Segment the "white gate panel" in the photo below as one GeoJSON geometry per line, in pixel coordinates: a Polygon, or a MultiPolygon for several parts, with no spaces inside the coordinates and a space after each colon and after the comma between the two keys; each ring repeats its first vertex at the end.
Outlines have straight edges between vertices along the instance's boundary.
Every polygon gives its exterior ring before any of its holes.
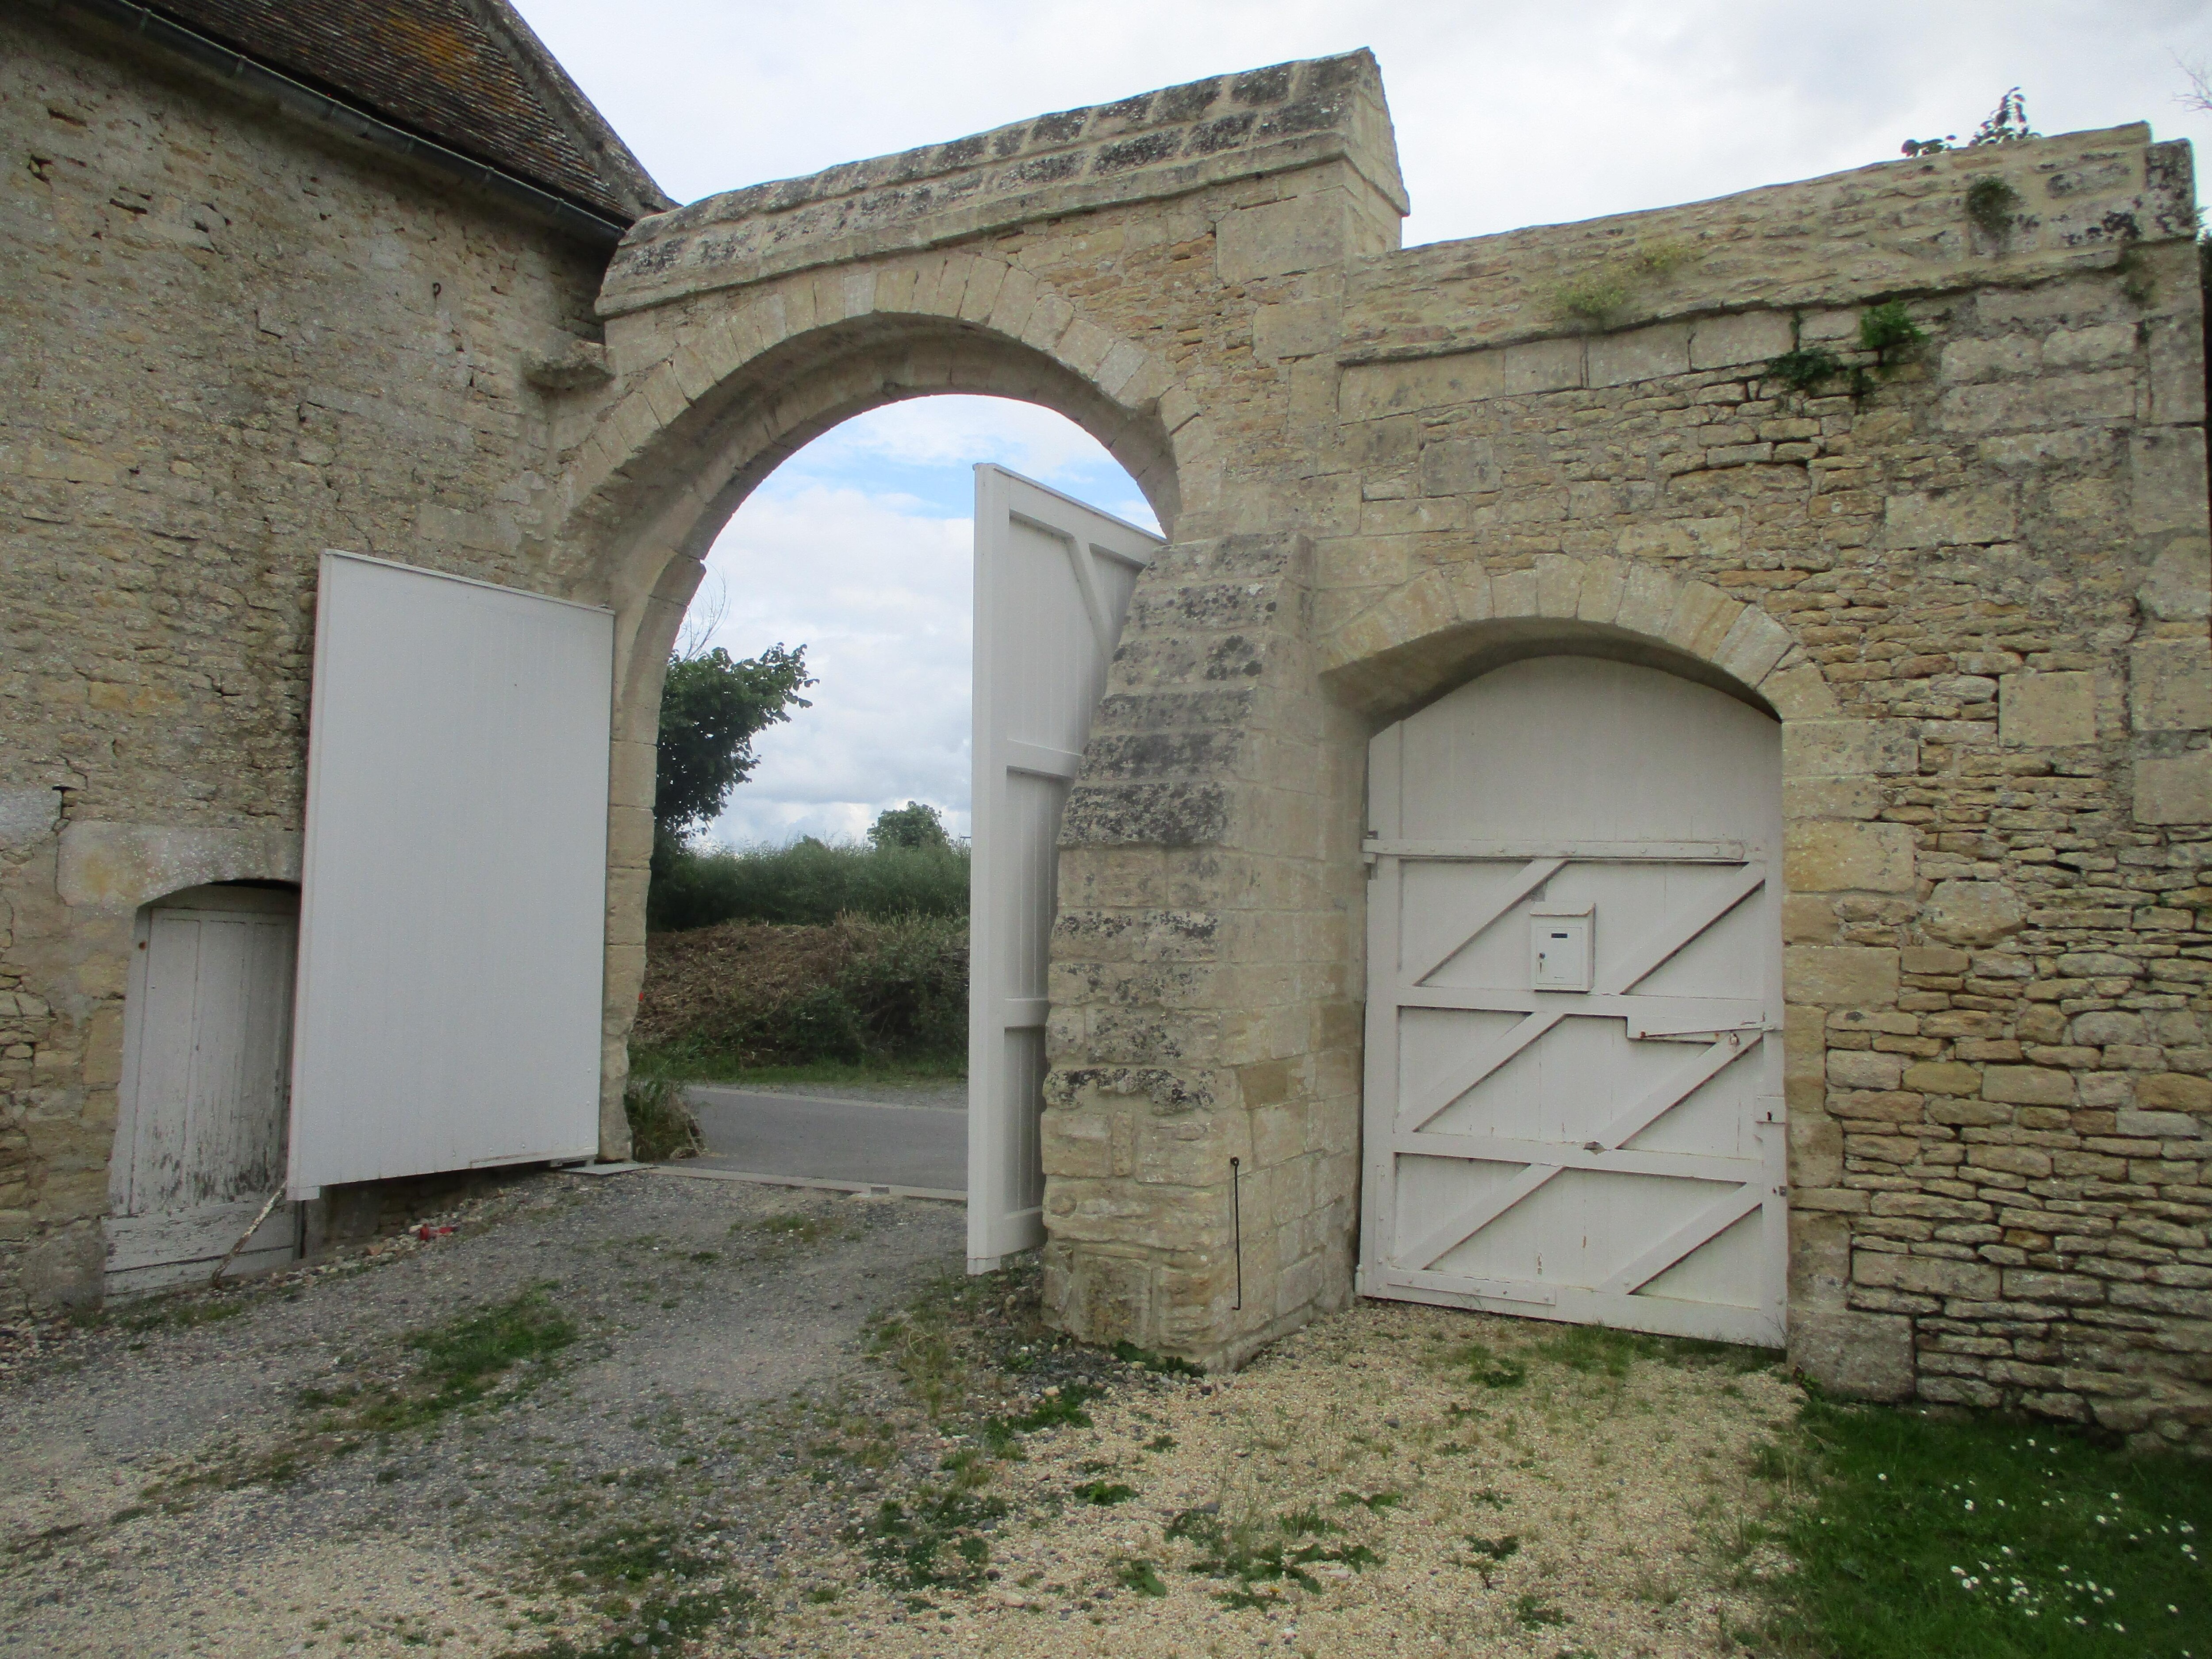
{"type": "Polygon", "coordinates": [[[1782,1341],[1786,1255],[1779,932],[1780,743],[1776,722],[1723,693],[1654,670],[1588,659],[1551,657],[1522,661],[1483,677],[1376,737],[1370,757],[1370,957],[1362,1280],[1366,1293],[1687,1335],[1766,1343],[1782,1341]],[[1540,981],[1540,949],[1568,965],[1540,981]]]}
{"type": "Polygon", "coordinates": [[[1056,907],[1056,839],[1063,806],[1080,758],[1139,573],[1164,545],[1159,538],[994,465],[976,467],[968,1223],[969,1271],[985,1272],[1042,1240],[1040,1132],[1049,937],[1056,907]]]}
{"type": "Polygon", "coordinates": [[[313,697],[289,1187],[296,1199],[336,1183],[526,1161],[590,1158],[597,1151],[613,617],[606,611],[351,555],[326,553],[322,564],[313,697]]]}

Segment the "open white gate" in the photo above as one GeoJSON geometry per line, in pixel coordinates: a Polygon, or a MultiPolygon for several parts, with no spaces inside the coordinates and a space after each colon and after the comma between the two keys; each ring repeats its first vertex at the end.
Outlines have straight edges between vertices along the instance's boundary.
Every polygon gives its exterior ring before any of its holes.
{"type": "Polygon", "coordinates": [[[325,553],[319,586],[288,1184],[294,1199],[314,1197],[325,1185],[511,1163],[592,1158],[597,1152],[613,617],[603,611],[356,556],[325,553]]]}
{"type": "Polygon", "coordinates": [[[1370,748],[1369,954],[1362,1269],[1364,1294],[1767,1346],[1783,1341],[1787,1241],[1780,990],[1780,741],[1776,722],[1724,693],[1651,669],[1590,659],[1544,656],[1491,672],[1381,733],[1370,748]]]}
{"type": "Polygon", "coordinates": [[[1139,573],[1164,545],[1158,538],[992,465],[976,467],[968,1218],[969,1271],[987,1272],[1042,1240],[1040,1133],[1049,936],[1057,904],[1055,837],[1139,573]]]}

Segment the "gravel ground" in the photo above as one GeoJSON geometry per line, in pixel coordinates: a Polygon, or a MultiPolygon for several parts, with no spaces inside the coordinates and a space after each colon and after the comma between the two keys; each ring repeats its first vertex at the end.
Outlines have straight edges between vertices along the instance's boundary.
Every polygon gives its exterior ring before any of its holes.
{"type": "Polygon", "coordinates": [[[1401,1305],[1363,1303],[1278,1346],[1235,1379],[1204,1379],[1061,1343],[1036,1323],[1033,1269],[961,1282],[959,1210],[641,1174],[604,1180],[550,1174],[520,1181],[374,1253],[236,1291],[146,1300],[83,1328],[45,1324],[0,1333],[0,1528],[11,1558],[0,1599],[0,1654],[98,1656],[365,1654],[1080,1655],[1668,1655],[1719,1652],[1758,1617],[1760,1580],[1784,1565],[1763,1543],[1758,1516],[1789,1494],[1753,1476],[1758,1446],[1785,1430],[1796,1390],[1757,1357],[1401,1305]],[[437,1342],[489,1305],[568,1324],[468,1397],[423,1405],[437,1342]]]}

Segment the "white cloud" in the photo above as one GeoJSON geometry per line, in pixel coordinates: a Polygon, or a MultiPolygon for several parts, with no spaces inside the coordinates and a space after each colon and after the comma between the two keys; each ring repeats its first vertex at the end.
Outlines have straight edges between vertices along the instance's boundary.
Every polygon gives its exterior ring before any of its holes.
{"type": "Polygon", "coordinates": [[[2174,102],[2185,82],[2173,58],[2212,56],[2212,6],[2201,0],[1879,0],[1821,8],[1784,0],[1577,0],[1541,6],[1468,0],[939,0],[927,7],[879,0],[821,0],[800,8],[734,7],[703,0],[521,0],[521,9],[667,189],[684,199],[961,136],[1043,112],[1277,61],[1371,46],[1382,63],[1414,209],[1407,240],[1432,240],[1673,204],[1893,158],[1903,137],[1968,131],[2009,85],[2023,85],[2038,129],[2050,133],[2148,118],[2166,136],[2212,139],[2212,119],[2174,102]]]}
{"type": "Polygon", "coordinates": [[[939,807],[955,834],[969,833],[972,562],[972,462],[994,459],[1106,508],[1151,522],[1130,479],[1080,428],[1048,411],[1002,400],[948,396],[890,406],[846,422],[794,456],[738,511],[710,553],[699,611],[723,611],[711,641],[746,658],[776,642],[807,647],[811,704],[757,739],[759,763],[711,831],[728,843],[860,837],[879,811],[915,799],[939,807]]]}

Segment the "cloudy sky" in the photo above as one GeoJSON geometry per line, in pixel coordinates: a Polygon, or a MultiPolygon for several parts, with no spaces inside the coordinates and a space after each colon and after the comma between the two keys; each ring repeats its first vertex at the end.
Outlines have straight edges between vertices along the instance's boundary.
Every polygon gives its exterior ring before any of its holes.
{"type": "MultiPolygon", "coordinates": [[[[1370,46],[1382,63],[1413,211],[1404,229],[1408,246],[1707,198],[1894,157],[1903,138],[1969,133],[2008,86],[2021,86],[2036,130],[2053,133],[2148,118],[2160,136],[2212,141],[2212,118],[2184,108],[2182,64],[2212,61],[2212,0],[1870,0],[1826,8],[1754,0],[816,0],[789,7],[685,0],[517,0],[519,8],[666,189],[681,200],[956,137],[1038,114],[1267,63],[1370,46]]],[[[991,400],[942,398],[902,405],[848,423],[787,463],[733,518],[710,561],[709,586],[727,595],[719,641],[742,656],[778,641],[806,644],[818,676],[813,706],[763,740],[763,762],[716,830],[727,841],[859,834],[881,806],[925,799],[966,829],[971,463],[995,460],[1143,524],[1151,522],[1132,484],[1104,453],[1057,416],[991,400]]]]}

